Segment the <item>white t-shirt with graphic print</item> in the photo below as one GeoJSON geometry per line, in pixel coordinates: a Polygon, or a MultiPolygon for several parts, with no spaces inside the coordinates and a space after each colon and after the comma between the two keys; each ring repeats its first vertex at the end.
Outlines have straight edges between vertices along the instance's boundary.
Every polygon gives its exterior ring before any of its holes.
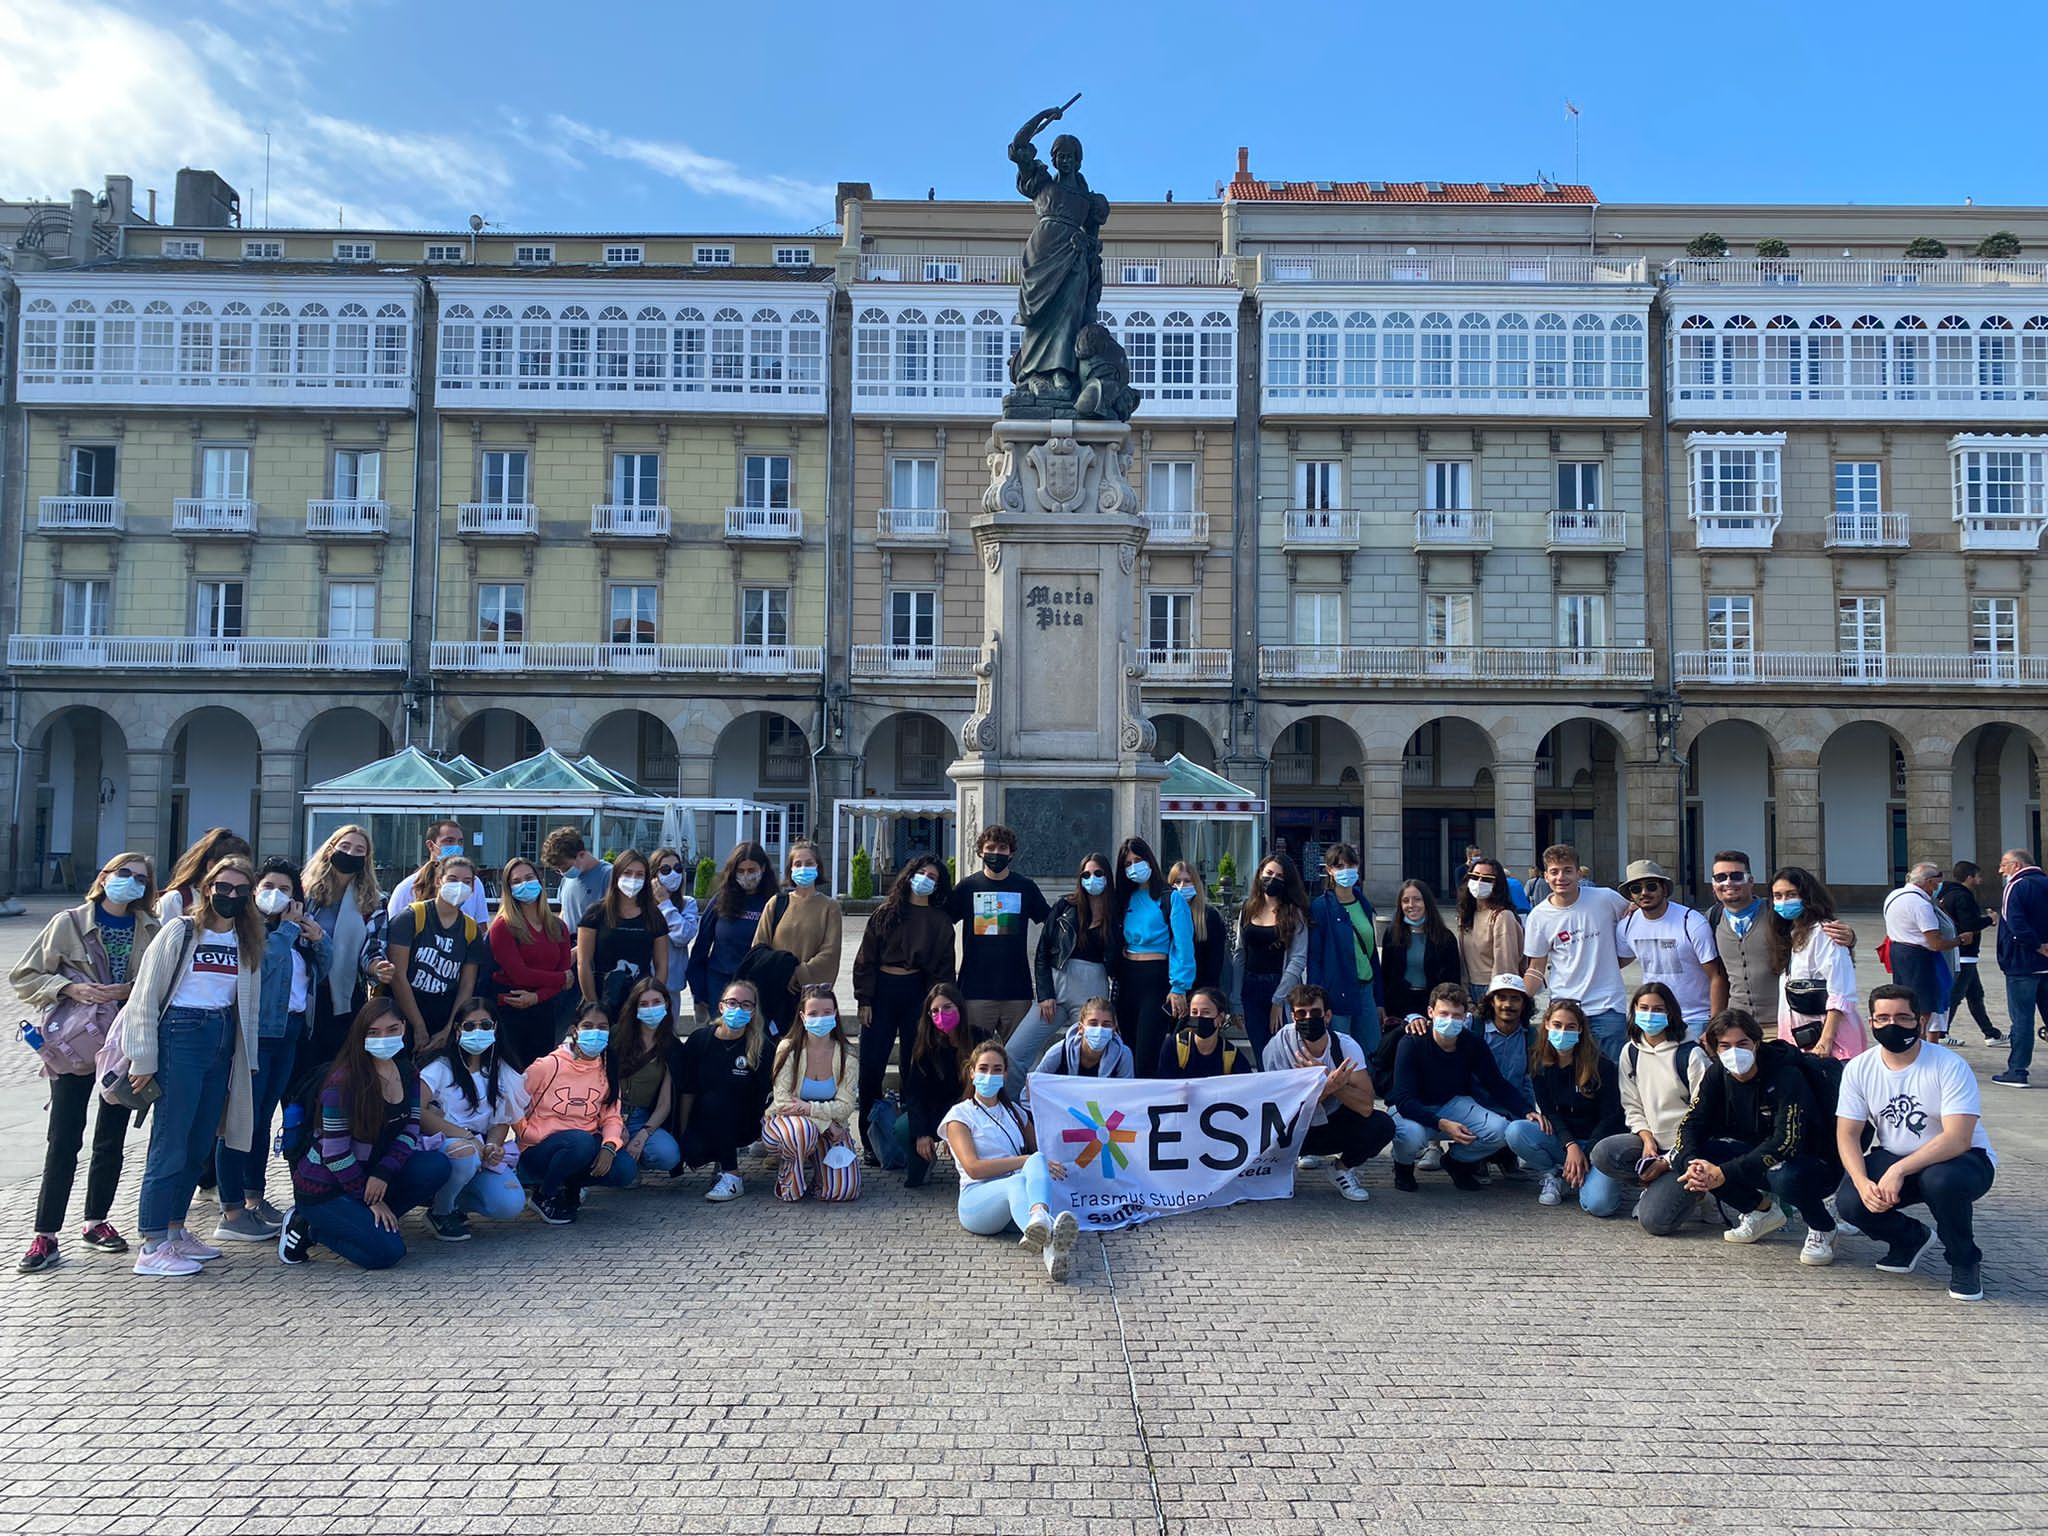
{"type": "Polygon", "coordinates": [[[1964,1058],[1944,1046],[1923,1042],[1913,1062],[1901,1070],[1887,1066],[1881,1048],[1874,1045],[1847,1062],[1837,1098],[1838,1117],[1873,1124],[1878,1145],[1897,1156],[1908,1155],[1940,1135],[1946,1115],[1978,1115],[1970,1145],[1986,1152],[1995,1167],[1998,1162],[1981,1119],[1981,1092],[1964,1058]]]}

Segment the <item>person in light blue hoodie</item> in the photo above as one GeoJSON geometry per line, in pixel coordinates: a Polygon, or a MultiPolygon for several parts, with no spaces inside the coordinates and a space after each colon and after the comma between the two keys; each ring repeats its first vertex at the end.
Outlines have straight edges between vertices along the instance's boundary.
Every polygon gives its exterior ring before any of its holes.
{"type": "Polygon", "coordinates": [[[1119,1037],[1115,1006],[1107,998],[1095,997],[1083,1002],[1076,1025],[1046,1050],[1034,1070],[1046,1074],[1128,1079],[1136,1076],[1133,1052],[1119,1037]]]}
{"type": "Polygon", "coordinates": [[[1195,941],[1189,893],[1171,890],[1156,856],[1143,838],[1130,837],[1121,844],[1114,859],[1115,874],[1110,886],[1109,973],[1116,986],[1118,1031],[1140,1061],[1154,1064],[1165,1041],[1185,1013],[1195,982],[1195,941]]]}

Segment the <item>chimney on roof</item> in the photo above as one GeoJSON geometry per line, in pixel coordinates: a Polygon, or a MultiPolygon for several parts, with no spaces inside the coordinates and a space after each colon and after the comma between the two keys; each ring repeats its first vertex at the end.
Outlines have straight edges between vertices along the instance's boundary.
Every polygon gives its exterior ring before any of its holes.
{"type": "Polygon", "coordinates": [[[1237,150],[1237,157],[1236,180],[1249,180],[1249,146],[1239,146],[1237,150]]]}
{"type": "Polygon", "coordinates": [[[838,182],[835,189],[835,221],[845,223],[845,207],[849,201],[865,202],[873,199],[872,185],[867,182],[838,182]]]}

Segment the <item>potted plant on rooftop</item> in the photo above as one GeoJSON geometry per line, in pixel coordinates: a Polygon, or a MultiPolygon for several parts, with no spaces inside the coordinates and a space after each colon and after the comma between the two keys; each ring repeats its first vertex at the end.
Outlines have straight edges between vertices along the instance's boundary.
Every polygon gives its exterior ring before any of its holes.
{"type": "Polygon", "coordinates": [[[2019,239],[2012,231],[2000,230],[1986,236],[1975,248],[1974,255],[1979,258],[2004,260],[2019,257],[2022,249],[2019,239]]]}
{"type": "Polygon", "coordinates": [[[1950,254],[1947,245],[1937,238],[1924,236],[1915,238],[1905,248],[1903,254],[1906,259],[1944,259],[1950,254]]]}
{"type": "Polygon", "coordinates": [[[1715,232],[1703,232],[1688,242],[1685,248],[1687,256],[1696,258],[1717,259],[1727,257],[1728,243],[1724,237],[1715,232]]]}

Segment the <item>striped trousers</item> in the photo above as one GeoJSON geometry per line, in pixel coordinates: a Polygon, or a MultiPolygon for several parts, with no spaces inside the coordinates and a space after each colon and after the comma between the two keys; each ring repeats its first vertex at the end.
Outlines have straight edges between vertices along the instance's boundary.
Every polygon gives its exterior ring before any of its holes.
{"type": "Polygon", "coordinates": [[[779,1162],[774,1194],[778,1199],[789,1202],[802,1201],[814,1181],[819,1198],[837,1203],[858,1198],[861,1172],[858,1160],[843,1169],[825,1166],[821,1157],[824,1138],[816,1122],[807,1117],[771,1115],[763,1119],[761,1139],[776,1152],[779,1162]]]}

